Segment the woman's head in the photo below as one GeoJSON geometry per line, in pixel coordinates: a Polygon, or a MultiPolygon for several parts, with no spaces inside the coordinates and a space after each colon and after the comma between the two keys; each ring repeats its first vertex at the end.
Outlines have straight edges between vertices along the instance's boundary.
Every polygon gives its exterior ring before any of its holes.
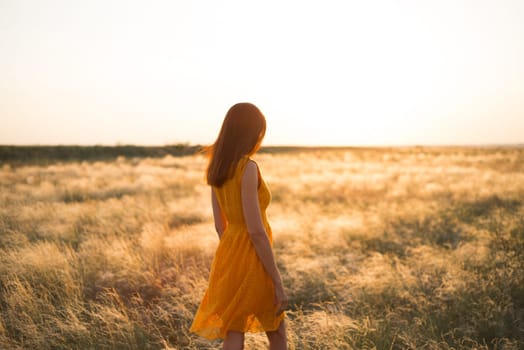
{"type": "Polygon", "coordinates": [[[208,149],[210,156],[209,165],[207,171],[207,183],[214,186],[221,186],[232,174],[233,169],[241,158],[246,155],[252,155],[258,150],[265,134],[266,126],[265,117],[257,107],[250,103],[239,103],[232,106],[228,111],[225,117],[219,134],[214,144],[208,149]]]}

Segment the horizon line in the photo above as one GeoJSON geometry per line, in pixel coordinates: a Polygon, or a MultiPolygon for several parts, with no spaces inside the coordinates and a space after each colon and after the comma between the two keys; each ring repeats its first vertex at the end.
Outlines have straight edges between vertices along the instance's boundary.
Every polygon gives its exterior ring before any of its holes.
{"type": "MultiPolygon", "coordinates": [[[[517,142],[513,143],[460,143],[454,144],[444,143],[440,144],[436,143],[431,143],[425,144],[421,143],[405,144],[356,144],[338,145],[318,144],[314,145],[290,144],[272,144],[262,145],[260,149],[267,148],[323,148],[327,149],[346,148],[390,148],[443,147],[478,147],[482,148],[499,147],[515,147],[517,148],[524,147],[524,142],[517,142]]],[[[124,143],[106,144],[99,143],[87,144],[68,144],[64,143],[48,144],[0,144],[0,147],[145,147],[147,148],[180,146],[189,147],[206,147],[206,144],[201,144],[185,142],[177,143],[153,144],[124,143]]]]}

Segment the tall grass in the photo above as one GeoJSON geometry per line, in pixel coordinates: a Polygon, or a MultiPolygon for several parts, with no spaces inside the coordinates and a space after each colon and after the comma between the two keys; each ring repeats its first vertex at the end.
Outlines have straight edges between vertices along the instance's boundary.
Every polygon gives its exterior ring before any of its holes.
{"type": "MultiPolygon", "coordinates": [[[[257,159],[274,197],[268,213],[274,230],[275,254],[291,301],[287,319],[290,349],[524,349],[524,161],[523,148],[394,148],[390,149],[308,149],[260,154],[257,159]]],[[[221,344],[200,339],[187,331],[206,286],[209,269],[217,241],[212,222],[208,188],[204,183],[205,158],[198,155],[185,157],[125,158],[109,161],[54,163],[46,166],[24,162],[4,163],[0,173],[0,349],[219,349],[221,344]]],[[[268,345],[263,335],[247,335],[247,349],[262,349],[268,345]]]]}

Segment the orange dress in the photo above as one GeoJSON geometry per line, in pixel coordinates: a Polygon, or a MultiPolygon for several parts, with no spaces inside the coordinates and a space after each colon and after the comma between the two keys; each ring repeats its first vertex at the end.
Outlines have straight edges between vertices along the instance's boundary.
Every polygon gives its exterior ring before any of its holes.
{"type": "MultiPolygon", "coordinates": [[[[258,257],[247,230],[243,214],[241,195],[241,182],[245,167],[249,159],[246,155],[239,161],[232,178],[219,188],[213,187],[221,209],[226,218],[227,225],[218,245],[211,268],[208,288],[197,312],[190,330],[208,339],[225,338],[228,331],[249,332],[275,331],[284,317],[284,313],[276,317],[276,307],[274,303],[274,285],[258,257]]],[[[271,196],[267,186],[259,173],[259,184],[258,193],[261,215],[270,243],[272,243],[272,232],[267,220],[265,211],[269,204],[271,196]]]]}

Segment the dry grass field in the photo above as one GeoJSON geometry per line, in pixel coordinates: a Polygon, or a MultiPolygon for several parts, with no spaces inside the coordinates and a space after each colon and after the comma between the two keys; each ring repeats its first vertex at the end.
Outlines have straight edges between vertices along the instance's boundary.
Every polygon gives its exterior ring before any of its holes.
{"type": "MultiPolygon", "coordinates": [[[[524,148],[420,148],[302,150],[261,154],[255,157],[274,196],[268,214],[275,235],[275,252],[290,299],[290,309],[287,314],[290,349],[524,349],[524,148]]],[[[205,341],[187,332],[204,291],[217,239],[213,226],[208,187],[204,183],[205,158],[199,155],[183,157],[145,158],[119,158],[115,161],[73,161],[43,165],[25,163],[0,165],[0,349],[220,349],[220,343],[205,341]]],[[[264,349],[267,345],[264,335],[247,335],[246,349],[264,349]]]]}

